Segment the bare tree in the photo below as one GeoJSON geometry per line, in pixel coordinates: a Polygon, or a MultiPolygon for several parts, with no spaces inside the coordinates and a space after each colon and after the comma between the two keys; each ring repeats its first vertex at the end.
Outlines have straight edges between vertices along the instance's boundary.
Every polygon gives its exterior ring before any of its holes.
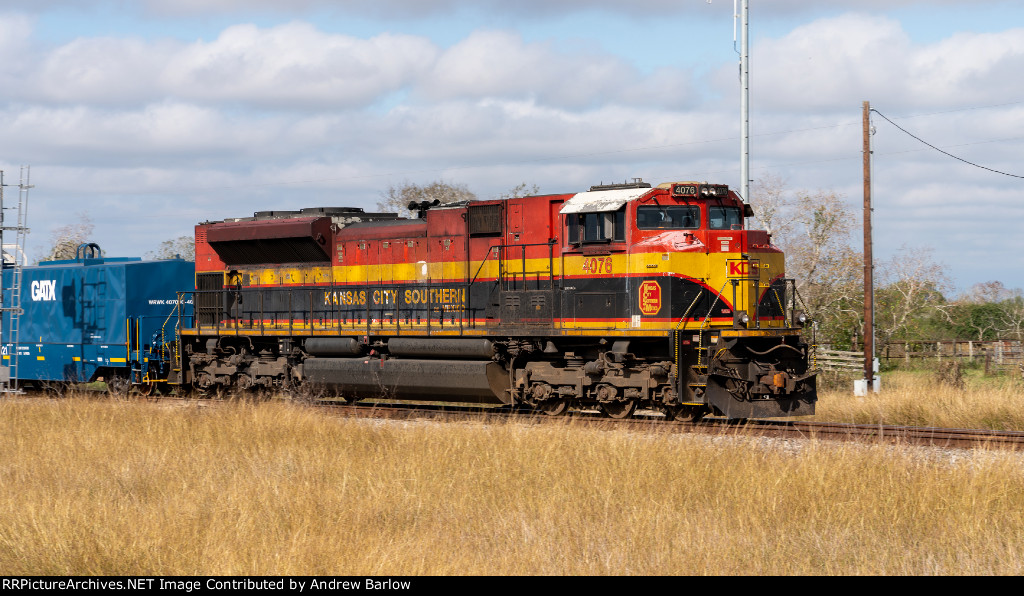
{"type": "Polygon", "coordinates": [[[163,260],[178,258],[191,261],[195,259],[195,241],[193,236],[181,236],[177,238],[166,240],[160,244],[157,250],[146,252],[146,259],[163,260]]]}
{"type": "Polygon", "coordinates": [[[399,186],[389,186],[382,194],[383,199],[377,203],[377,208],[382,211],[404,214],[409,213],[409,203],[438,200],[442,204],[472,200],[477,197],[464,185],[450,184],[440,180],[423,186],[414,183],[406,182],[399,186]]]}
{"type": "Polygon", "coordinates": [[[769,174],[761,178],[753,181],[751,185],[751,196],[750,201],[756,218],[771,235],[786,238],[791,234],[793,225],[794,201],[788,194],[786,180],[779,176],[773,174],[769,174]]]}
{"type": "Polygon", "coordinates": [[[760,220],[771,230],[774,243],[786,253],[786,275],[794,279],[804,308],[830,341],[840,343],[861,325],[863,291],[860,282],[862,254],[851,246],[851,233],[858,222],[846,205],[841,195],[830,191],[788,193],[779,178],[761,184],[757,195],[752,194],[752,204],[761,204],[760,220]]]}
{"type": "Polygon", "coordinates": [[[999,332],[1005,337],[1020,340],[1024,339],[1024,296],[1020,289],[1009,290],[1011,295],[1003,300],[1000,304],[1001,308],[1001,318],[1002,324],[999,332]]]}
{"type": "Polygon", "coordinates": [[[51,245],[45,252],[46,256],[40,259],[44,261],[74,259],[79,246],[89,241],[94,229],[94,225],[90,217],[85,212],[80,212],[76,214],[78,221],[53,230],[51,237],[51,245]]]}
{"type": "Polygon", "coordinates": [[[1004,286],[1001,281],[990,281],[974,284],[962,298],[975,303],[998,303],[1014,297],[1014,292],[1004,286]]]}
{"type": "Polygon", "coordinates": [[[950,290],[951,284],[945,273],[945,267],[934,261],[929,248],[909,248],[904,246],[891,260],[876,269],[880,283],[876,296],[875,319],[879,343],[884,343],[897,334],[914,328],[916,322],[939,309],[945,302],[944,292],[950,290]]]}
{"type": "Polygon", "coordinates": [[[525,197],[539,194],[539,187],[535,184],[528,185],[524,181],[506,193],[499,194],[497,198],[503,200],[505,199],[525,197]]]}

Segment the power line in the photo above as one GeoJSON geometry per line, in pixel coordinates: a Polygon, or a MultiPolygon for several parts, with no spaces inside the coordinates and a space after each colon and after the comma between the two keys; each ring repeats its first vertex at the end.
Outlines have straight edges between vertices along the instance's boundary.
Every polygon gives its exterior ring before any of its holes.
{"type": "Polygon", "coordinates": [[[1012,174],[974,163],[943,150],[913,134],[898,125],[876,109],[872,108],[870,109],[902,132],[933,149],[939,152],[969,165],[995,173],[1016,178],[1024,179],[1024,176],[1012,174]]]}

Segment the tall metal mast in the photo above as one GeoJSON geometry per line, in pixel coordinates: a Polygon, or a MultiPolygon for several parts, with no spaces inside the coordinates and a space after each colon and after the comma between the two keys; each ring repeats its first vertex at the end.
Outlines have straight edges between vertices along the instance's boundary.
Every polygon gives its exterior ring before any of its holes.
{"type": "Polygon", "coordinates": [[[740,63],[741,99],[741,195],[744,202],[750,202],[749,185],[750,181],[749,164],[749,38],[748,34],[749,24],[749,0],[741,0],[741,50],[740,63]]]}
{"type": "Polygon", "coordinates": [[[5,206],[3,172],[0,170],[0,257],[3,270],[9,273],[5,276],[0,273],[0,344],[2,348],[3,358],[0,364],[0,393],[17,393],[18,365],[17,344],[21,310],[21,290],[22,268],[25,264],[25,237],[29,231],[26,225],[28,192],[33,187],[30,183],[30,166],[22,166],[20,175],[16,225],[8,226],[5,222],[5,210],[15,208],[5,206]],[[15,232],[15,242],[10,244],[4,243],[4,232],[15,232]],[[9,303],[4,306],[4,293],[8,291],[9,303]],[[9,322],[7,328],[2,327],[5,321],[9,322]]]}

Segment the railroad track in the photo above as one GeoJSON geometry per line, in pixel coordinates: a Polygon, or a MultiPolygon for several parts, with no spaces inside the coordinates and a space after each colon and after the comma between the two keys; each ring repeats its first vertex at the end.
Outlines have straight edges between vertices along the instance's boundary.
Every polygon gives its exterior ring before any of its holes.
{"type": "MultiPolygon", "coordinates": [[[[435,405],[418,403],[384,402],[364,402],[348,405],[332,401],[308,400],[309,404],[337,415],[365,418],[378,418],[400,420],[428,419],[490,422],[513,419],[517,421],[541,424],[571,424],[604,429],[634,429],[638,431],[714,434],[728,433],[738,435],[795,439],[841,440],[861,442],[967,448],[984,447],[1014,450],[1024,448],[1024,432],[975,429],[963,429],[806,421],[753,420],[740,422],[711,417],[697,423],[665,420],[661,413],[639,409],[631,419],[610,419],[596,410],[574,410],[563,416],[549,416],[530,409],[501,406],[485,406],[454,404],[435,405]]],[[[149,403],[153,400],[213,405],[224,401],[212,399],[200,399],[165,396],[157,398],[137,398],[149,403]]]]}
{"type": "Polygon", "coordinates": [[[485,408],[470,406],[432,406],[382,403],[341,406],[320,401],[320,407],[332,408],[351,416],[402,419],[472,419],[483,420],[506,419],[511,416],[537,423],[570,423],[612,429],[633,428],[637,430],[690,433],[721,433],[782,438],[858,441],[862,442],[968,448],[981,446],[1014,450],[1024,448],[1024,432],[975,429],[954,429],[948,428],[800,421],[755,420],[738,422],[717,418],[708,418],[699,423],[666,421],[660,413],[639,410],[633,418],[621,420],[607,418],[596,410],[573,411],[568,416],[552,417],[531,410],[506,407],[485,408]]]}

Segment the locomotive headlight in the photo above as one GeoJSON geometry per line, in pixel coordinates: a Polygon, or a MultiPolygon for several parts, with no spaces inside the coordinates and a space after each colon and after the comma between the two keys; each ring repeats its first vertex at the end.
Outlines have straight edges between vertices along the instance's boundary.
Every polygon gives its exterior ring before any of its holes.
{"type": "Polygon", "coordinates": [[[809,318],[805,312],[801,311],[796,311],[794,314],[794,322],[798,325],[802,327],[806,325],[809,320],[809,318]]]}
{"type": "Polygon", "coordinates": [[[749,322],[750,319],[746,311],[741,310],[734,313],[734,326],[739,327],[745,328],[749,322]]]}

